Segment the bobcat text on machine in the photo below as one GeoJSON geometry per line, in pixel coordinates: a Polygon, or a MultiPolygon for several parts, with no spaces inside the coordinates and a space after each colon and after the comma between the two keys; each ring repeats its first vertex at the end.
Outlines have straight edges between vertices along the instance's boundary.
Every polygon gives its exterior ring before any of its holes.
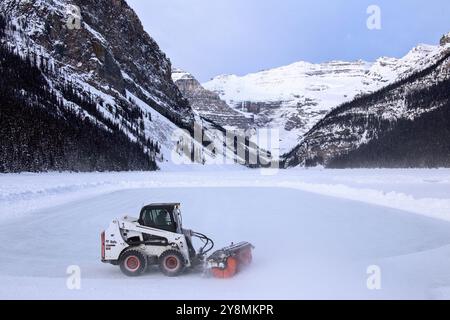
{"type": "Polygon", "coordinates": [[[205,235],[189,230],[183,229],[181,212],[179,203],[168,203],[166,204],[152,204],[142,208],[139,219],[127,217],[114,220],[110,225],[108,229],[101,233],[101,252],[102,262],[119,265],[123,273],[128,276],[139,276],[151,265],[159,265],[160,270],[169,277],[180,276],[187,268],[198,269],[209,272],[216,278],[229,278],[235,275],[242,266],[249,265],[252,261],[252,255],[253,245],[247,242],[241,242],[219,250],[208,256],[207,255],[214,248],[214,242],[205,235]],[[193,246],[193,237],[202,240],[203,246],[197,253],[193,246]]]}

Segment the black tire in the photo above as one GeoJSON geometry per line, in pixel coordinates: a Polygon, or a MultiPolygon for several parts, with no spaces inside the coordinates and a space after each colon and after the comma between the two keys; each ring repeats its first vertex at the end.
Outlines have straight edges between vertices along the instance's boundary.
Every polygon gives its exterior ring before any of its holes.
{"type": "Polygon", "coordinates": [[[186,264],[183,256],[180,251],[174,250],[166,250],[159,258],[159,267],[162,273],[169,277],[176,277],[180,275],[184,272],[186,264]]]}
{"type": "Polygon", "coordinates": [[[142,274],[147,268],[147,258],[145,254],[141,251],[137,249],[130,249],[122,254],[120,261],[120,268],[122,272],[126,275],[130,277],[136,277],[142,274]]]}

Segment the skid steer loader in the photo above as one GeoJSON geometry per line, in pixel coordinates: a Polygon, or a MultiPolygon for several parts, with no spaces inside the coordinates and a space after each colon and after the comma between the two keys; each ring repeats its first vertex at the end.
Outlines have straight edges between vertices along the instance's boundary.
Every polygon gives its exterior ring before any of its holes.
{"type": "Polygon", "coordinates": [[[241,242],[219,250],[208,256],[214,246],[214,242],[203,234],[189,230],[183,229],[181,212],[179,203],[168,203],[166,204],[153,204],[143,207],[138,218],[126,217],[112,221],[108,229],[101,233],[101,256],[102,262],[120,266],[120,268],[125,275],[133,277],[141,275],[151,265],[159,265],[160,270],[167,276],[174,277],[181,275],[187,269],[201,270],[217,278],[229,278],[234,276],[242,266],[252,263],[252,255],[253,245],[247,242],[241,242]],[[204,244],[197,253],[193,246],[193,238],[198,238],[204,244]]]}

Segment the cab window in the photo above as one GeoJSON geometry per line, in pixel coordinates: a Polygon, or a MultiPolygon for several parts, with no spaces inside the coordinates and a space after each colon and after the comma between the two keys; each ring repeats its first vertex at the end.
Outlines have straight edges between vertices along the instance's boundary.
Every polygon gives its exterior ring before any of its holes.
{"type": "Polygon", "coordinates": [[[171,216],[170,212],[166,209],[162,208],[152,208],[150,209],[145,209],[143,213],[142,220],[143,225],[148,227],[174,232],[177,230],[171,216]]]}

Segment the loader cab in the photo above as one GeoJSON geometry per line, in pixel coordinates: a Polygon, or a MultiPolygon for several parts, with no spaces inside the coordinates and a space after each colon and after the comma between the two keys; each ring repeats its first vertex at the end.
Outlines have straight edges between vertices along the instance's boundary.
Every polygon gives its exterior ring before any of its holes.
{"type": "Polygon", "coordinates": [[[144,207],[141,211],[139,220],[139,224],[146,227],[162,230],[174,233],[182,233],[182,224],[181,217],[180,204],[153,204],[144,207]]]}

